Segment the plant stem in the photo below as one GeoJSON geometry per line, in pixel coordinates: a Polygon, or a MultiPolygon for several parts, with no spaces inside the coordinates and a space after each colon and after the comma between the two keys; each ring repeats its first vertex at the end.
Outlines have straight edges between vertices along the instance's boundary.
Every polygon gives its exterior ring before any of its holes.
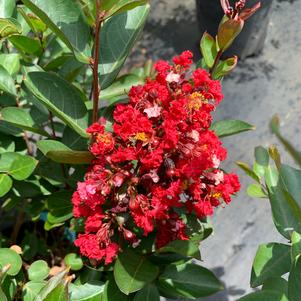
{"type": "Polygon", "coordinates": [[[209,72],[212,78],[213,73],[215,70],[218,64],[223,53],[223,51],[221,50],[219,50],[215,59],[214,63],[212,67],[209,71],[209,72]]]}
{"type": "Polygon", "coordinates": [[[96,15],[95,32],[95,36],[94,51],[93,58],[91,61],[91,66],[93,73],[93,113],[92,117],[93,123],[97,122],[98,118],[99,96],[101,88],[99,84],[98,66],[99,62],[100,40],[100,31],[104,16],[104,11],[103,13],[100,9],[100,2],[99,0],[95,0],[96,2],[96,15]]]}

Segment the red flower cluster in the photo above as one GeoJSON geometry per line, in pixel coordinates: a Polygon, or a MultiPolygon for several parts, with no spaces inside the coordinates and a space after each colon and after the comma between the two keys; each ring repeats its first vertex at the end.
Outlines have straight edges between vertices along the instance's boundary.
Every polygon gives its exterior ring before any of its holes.
{"type": "Polygon", "coordinates": [[[83,183],[78,183],[78,187],[73,196],[74,214],[76,218],[83,217],[85,221],[85,234],[80,234],[74,244],[80,248],[81,254],[96,261],[104,260],[106,264],[112,262],[121,247],[122,242],[127,242],[136,248],[141,238],[152,232],[156,231],[156,247],[160,248],[173,240],[187,240],[186,226],[179,214],[193,214],[200,218],[213,214],[214,208],[223,202],[227,203],[231,200],[230,196],[238,191],[240,187],[236,174],[226,174],[219,168],[220,162],[226,159],[227,153],[218,137],[209,129],[212,119],[211,114],[223,98],[220,82],[211,79],[205,70],[198,69],[190,75],[189,68],[192,63],[192,52],[186,51],[174,59],[174,66],[164,61],[159,61],[155,66],[157,73],[156,80],[148,79],[144,85],[133,87],[129,92],[129,104],[118,104],[114,112],[113,132],[106,131],[104,122],[94,123],[87,131],[91,134],[92,140],[90,150],[96,158],[90,166],[83,183]]]}

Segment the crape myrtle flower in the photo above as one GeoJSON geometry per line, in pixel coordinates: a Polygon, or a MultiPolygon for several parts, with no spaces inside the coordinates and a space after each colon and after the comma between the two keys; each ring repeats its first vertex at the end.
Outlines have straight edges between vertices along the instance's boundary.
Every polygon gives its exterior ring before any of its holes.
{"type": "Polygon", "coordinates": [[[75,242],[81,254],[95,262],[109,264],[125,246],[137,247],[142,239],[153,233],[156,237],[155,244],[159,249],[173,240],[188,240],[184,215],[193,215],[200,219],[213,214],[216,207],[229,203],[232,195],[241,188],[236,174],[226,174],[220,167],[220,163],[227,158],[227,152],[218,137],[210,128],[212,121],[212,113],[223,98],[220,81],[212,80],[206,70],[199,69],[190,72],[193,56],[190,51],[186,51],[173,59],[173,64],[163,61],[155,63],[156,79],[147,79],[146,84],[133,87],[129,93],[129,102],[125,104],[118,104],[114,111],[112,132],[106,131],[103,119],[89,127],[87,131],[91,136],[90,151],[95,157],[87,171],[84,181],[79,183],[72,199],[74,217],[84,219],[84,233],[80,233],[75,242]]]}

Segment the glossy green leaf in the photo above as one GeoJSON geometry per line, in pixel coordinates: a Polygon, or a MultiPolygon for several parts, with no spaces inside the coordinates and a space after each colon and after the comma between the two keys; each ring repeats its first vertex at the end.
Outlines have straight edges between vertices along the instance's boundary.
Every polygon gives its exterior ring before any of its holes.
{"type": "Polygon", "coordinates": [[[16,96],[17,94],[17,93],[14,80],[13,79],[6,69],[2,66],[0,66],[0,90],[1,90],[8,93],[13,96],[16,96]]]}
{"type": "Polygon", "coordinates": [[[71,0],[66,0],[62,1],[58,0],[49,0],[46,2],[43,0],[36,0],[32,1],[28,0],[21,0],[35,15],[39,17],[74,54],[78,60],[85,63],[89,63],[89,59],[85,54],[90,38],[89,26],[85,22],[80,8],[77,3],[71,0]]]}
{"type": "Polygon", "coordinates": [[[36,167],[38,163],[38,161],[32,157],[26,155],[22,155],[18,153],[5,153],[1,155],[0,162],[0,172],[5,172],[7,173],[15,179],[20,181],[24,180],[30,176],[36,167]]]}
{"type": "Polygon", "coordinates": [[[289,271],[291,263],[290,246],[278,243],[270,243],[266,244],[260,245],[257,251],[253,264],[251,278],[250,282],[252,287],[256,287],[264,283],[264,281],[272,277],[280,277],[284,274],[289,271]]]}
{"type": "Polygon", "coordinates": [[[42,288],[45,286],[46,282],[47,281],[30,281],[26,283],[23,288],[23,301],[34,301],[36,297],[42,288]]]}
{"type": "MultiPolygon", "coordinates": [[[[4,293],[7,297],[9,301],[14,300],[16,299],[17,295],[17,290],[18,284],[16,279],[21,279],[17,276],[18,277],[12,276],[6,276],[2,282],[2,286],[1,284],[4,293]]],[[[1,297],[0,300],[2,301],[1,297]]]]}
{"type": "Polygon", "coordinates": [[[83,262],[81,258],[78,254],[74,253],[70,253],[65,256],[64,261],[66,265],[67,266],[71,268],[71,270],[76,271],[81,270],[83,267],[83,262]]]}
{"type": "Polygon", "coordinates": [[[50,278],[46,284],[41,290],[36,297],[37,298],[33,301],[68,301],[68,299],[60,299],[62,295],[64,298],[65,290],[64,284],[65,282],[65,278],[68,273],[68,269],[57,274],[51,278],[50,278]],[[63,289],[62,290],[62,286],[63,284],[63,289]]]}
{"type": "Polygon", "coordinates": [[[263,147],[261,146],[259,146],[255,148],[255,159],[257,163],[258,164],[262,166],[268,166],[269,164],[269,154],[267,150],[263,147]]]}
{"type": "Polygon", "coordinates": [[[18,50],[27,54],[40,55],[42,51],[42,47],[40,41],[36,39],[30,38],[26,36],[16,35],[9,37],[10,42],[18,49],[18,50]]]}
{"type": "Polygon", "coordinates": [[[193,257],[199,259],[200,259],[200,255],[199,246],[198,244],[192,241],[188,240],[175,240],[158,250],[158,253],[175,253],[188,257],[193,257]]]}
{"type": "Polygon", "coordinates": [[[48,215],[47,216],[47,220],[52,224],[59,224],[64,222],[68,220],[73,216],[72,213],[72,205],[71,201],[72,193],[64,191],[60,192],[57,192],[53,193],[47,198],[46,202],[46,206],[49,211],[48,215]]]}
{"type": "Polygon", "coordinates": [[[115,279],[110,279],[106,282],[105,286],[101,301],[130,301],[131,299],[131,297],[124,294],[120,291],[114,280],[115,279]]]}
{"type": "Polygon", "coordinates": [[[229,74],[237,65],[238,60],[237,56],[234,56],[234,57],[226,59],[227,60],[222,61],[218,64],[213,73],[213,78],[216,79],[220,79],[229,74]]]}
{"type": "Polygon", "coordinates": [[[98,301],[103,300],[102,297],[105,285],[101,282],[97,281],[92,281],[88,282],[83,285],[73,285],[73,283],[70,287],[70,294],[71,292],[70,300],[73,301],[98,301]]]}
{"type": "Polygon", "coordinates": [[[287,165],[281,165],[280,171],[280,175],[285,188],[296,201],[299,207],[301,208],[301,170],[296,169],[287,165]]]}
{"type": "Polygon", "coordinates": [[[7,272],[8,275],[13,276],[17,275],[21,269],[22,265],[22,260],[19,254],[18,255],[15,251],[8,248],[0,248],[0,268],[3,268],[9,265],[10,266],[7,272]]]}
{"type": "Polygon", "coordinates": [[[216,293],[221,290],[223,290],[223,286],[219,280],[215,276],[212,272],[205,268],[190,262],[185,263],[176,263],[168,265],[160,276],[159,279],[159,288],[163,293],[175,298],[179,298],[180,297],[184,298],[195,299],[207,296],[216,293]]]}
{"type": "Polygon", "coordinates": [[[253,171],[249,165],[243,162],[237,161],[236,163],[246,174],[252,178],[257,182],[260,183],[260,180],[257,174],[253,171]]]}
{"type": "Polygon", "coordinates": [[[35,133],[39,134],[43,136],[50,137],[50,135],[45,131],[36,127],[32,118],[29,112],[26,110],[22,108],[14,107],[6,107],[1,110],[0,115],[0,120],[4,120],[4,121],[9,123],[18,128],[35,133]]]}
{"type": "Polygon", "coordinates": [[[74,151],[62,143],[58,141],[52,140],[42,140],[37,143],[38,148],[42,151],[42,152],[45,156],[58,163],[75,164],[89,164],[94,158],[94,157],[90,152],[86,151],[74,151]]]}
{"type": "Polygon", "coordinates": [[[42,21],[36,16],[30,13],[27,14],[23,8],[22,7],[18,7],[17,9],[18,11],[22,16],[25,20],[28,25],[35,34],[38,34],[46,31],[47,27],[46,24],[42,21]]]}
{"type": "Polygon", "coordinates": [[[106,20],[101,30],[100,45],[99,70],[101,89],[105,89],[111,85],[117,76],[138,37],[142,30],[151,7],[147,4],[117,15],[106,20]]]}
{"type": "Polygon", "coordinates": [[[285,296],[282,294],[278,292],[267,290],[263,291],[254,292],[239,299],[237,300],[239,301],[286,301],[285,296]]]}
{"type": "Polygon", "coordinates": [[[12,16],[16,5],[15,0],[0,0],[0,18],[8,18],[12,16]]]}
{"type": "Polygon", "coordinates": [[[50,292],[44,300],[45,301],[70,301],[69,294],[69,286],[67,282],[63,282],[65,283],[60,283],[55,289],[50,292]]]}
{"type": "Polygon", "coordinates": [[[216,135],[222,138],[223,137],[231,136],[239,133],[255,129],[255,127],[243,121],[237,120],[224,120],[213,123],[210,129],[216,133],[216,135]]]}
{"type": "Polygon", "coordinates": [[[252,184],[250,185],[249,185],[247,189],[247,193],[250,197],[257,198],[266,198],[268,197],[266,193],[263,190],[260,184],[252,184]]]}
{"type": "Polygon", "coordinates": [[[0,37],[1,39],[4,38],[11,36],[15,34],[21,34],[22,32],[22,28],[20,24],[16,19],[12,18],[0,18],[0,37]]]}
{"type": "Polygon", "coordinates": [[[9,192],[12,187],[13,182],[11,178],[8,175],[4,174],[0,174],[0,197],[2,197],[8,192],[9,192]]]}
{"type": "Polygon", "coordinates": [[[288,291],[289,301],[299,301],[300,299],[300,293],[301,273],[301,256],[299,256],[293,261],[288,280],[288,291]]]}
{"type": "Polygon", "coordinates": [[[157,276],[159,272],[158,267],[149,262],[146,258],[137,254],[130,250],[126,250],[119,255],[114,267],[114,277],[117,285],[122,292],[127,295],[131,293],[135,292],[143,288],[147,284],[152,282],[157,276]]]}
{"type": "Polygon", "coordinates": [[[299,166],[301,166],[301,152],[300,152],[297,150],[295,148],[286,138],[284,138],[280,131],[280,121],[278,115],[274,116],[270,123],[270,127],[273,134],[274,133],[283,145],[299,166]]]}
{"type": "Polygon", "coordinates": [[[55,115],[63,121],[70,127],[79,134],[84,137],[88,137],[85,130],[88,126],[88,116],[86,107],[78,90],[69,83],[55,74],[44,72],[32,72],[27,74],[27,77],[25,81],[26,86],[35,97],[55,115]]]}
{"type": "Polygon", "coordinates": [[[145,0],[105,0],[101,2],[101,9],[105,11],[106,11],[105,19],[118,13],[120,13],[129,10],[130,10],[138,6],[140,6],[147,3],[149,1],[145,0]]]}
{"type": "Polygon", "coordinates": [[[285,238],[290,239],[291,235],[293,231],[301,232],[301,225],[300,216],[298,215],[299,211],[296,212],[296,205],[294,200],[281,186],[279,182],[278,185],[274,187],[269,187],[269,197],[271,205],[274,223],[276,227],[280,234],[282,234],[285,238]]]}
{"type": "Polygon", "coordinates": [[[291,252],[292,260],[293,260],[299,255],[301,255],[301,234],[297,232],[294,231],[292,234],[291,239],[292,246],[291,248],[291,252]]]}
{"type": "Polygon", "coordinates": [[[12,53],[8,54],[4,53],[1,53],[0,56],[0,65],[6,69],[10,75],[13,75],[17,73],[20,69],[20,55],[16,53],[12,53]]]}
{"type": "Polygon", "coordinates": [[[158,290],[156,286],[152,284],[150,284],[146,286],[141,290],[137,292],[133,300],[134,301],[160,301],[160,296],[158,290]]]}
{"type": "Polygon", "coordinates": [[[213,66],[217,55],[216,42],[215,40],[209,33],[205,32],[202,37],[200,44],[201,53],[208,68],[212,68],[213,66]]]}
{"type": "Polygon", "coordinates": [[[8,301],[8,300],[1,287],[0,288],[0,300],[3,301],[8,301]]]}
{"type": "Polygon", "coordinates": [[[31,264],[28,270],[28,276],[30,280],[34,281],[38,281],[43,280],[48,277],[50,269],[49,268],[47,262],[46,262],[43,260],[37,260],[31,264]]]}
{"type": "Polygon", "coordinates": [[[100,98],[105,100],[124,95],[127,95],[129,91],[132,87],[133,86],[139,85],[144,83],[144,81],[139,77],[135,75],[131,74],[127,75],[124,75],[119,78],[111,85],[106,89],[102,90],[100,94],[100,98]]]}
{"type": "Polygon", "coordinates": [[[288,282],[284,279],[279,277],[279,278],[272,277],[274,278],[269,278],[269,279],[265,281],[262,287],[262,290],[272,291],[281,293],[283,297],[282,297],[281,301],[288,301],[288,282]]]}
{"type": "Polygon", "coordinates": [[[199,219],[194,215],[191,214],[186,216],[187,220],[186,223],[187,227],[186,232],[189,237],[189,240],[194,243],[194,244],[199,245],[199,243],[209,237],[213,232],[213,228],[209,218],[208,218],[201,220],[199,219]]]}

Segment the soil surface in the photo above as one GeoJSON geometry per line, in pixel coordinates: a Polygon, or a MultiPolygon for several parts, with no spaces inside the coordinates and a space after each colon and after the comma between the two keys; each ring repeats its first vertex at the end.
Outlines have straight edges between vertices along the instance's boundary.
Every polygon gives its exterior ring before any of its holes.
{"type": "MultiPolygon", "coordinates": [[[[223,82],[225,98],[216,113],[216,119],[240,119],[256,125],[256,131],[224,139],[224,143],[230,153],[225,168],[239,173],[243,189],[230,205],[217,211],[213,219],[215,234],[202,243],[201,249],[203,265],[213,270],[222,280],[225,284],[225,291],[212,297],[201,300],[222,301],[233,301],[250,291],[249,286],[249,281],[252,262],[259,244],[272,241],[282,241],[281,237],[274,228],[272,220],[268,201],[252,199],[247,196],[245,191],[247,186],[251,181],[237,169],[234,162],[238,160],[252,164],[254,147],[258,145],[268,146],[272,144],[279,144],[276,139],[270,132],[268,126],[270,120],[276,112],[281,116],[282,132],[301,150],[300,128],[301,114],[301,80],[300,76],[301,64],[301,38],[299,32],[301,21],[300,15],[301,7],[301,1],[291,0],[274,0],[265,47],[260,56],[248,59],[240,63],[234,73],[223,82]]],[[[172,0],[152,0],[152,8],[151,15],[137,48],[130,59],[130,64],[138,64],[146,58],[156,60],[160,58],[169,59],[174,55],[186,49],[192,49],[198,57],[198,45],[201,35],[198,28],[195,0],[176,1],[172,0]]],[[[290,157],[282,150],[282,161],[291,163],[290,157]]]]}

